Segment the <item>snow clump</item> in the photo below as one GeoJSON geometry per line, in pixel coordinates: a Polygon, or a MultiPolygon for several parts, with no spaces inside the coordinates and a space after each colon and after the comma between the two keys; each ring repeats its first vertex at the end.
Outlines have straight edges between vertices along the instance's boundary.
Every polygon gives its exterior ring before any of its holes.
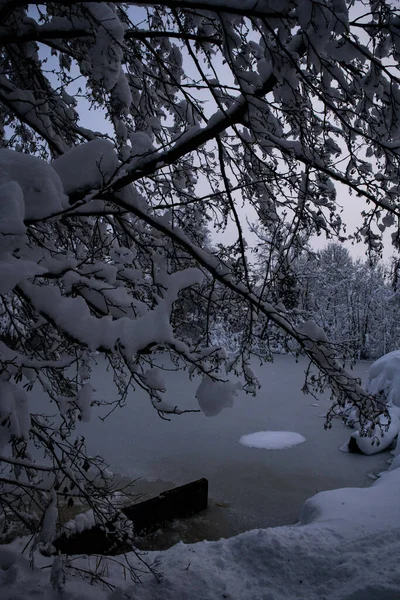
{"type": "MultiPolygon", "coordinates": [[[[25,220],[35,219],[40,220],[50,216],[68,206],[68,199],[64,192],[63,185],[56,171],[45,161],[37,157],[17,152],[3,147],[0,151],[0,186],[15,181],[22,190],[24,205],[24,216],[25,220]]],[[[13,198],[12,220],[18,225],[19,232],[21,232],[21,226],[20,217],[22,210],[19,194],[14,193],[13,198]]]]}
{"type": "Polygon", "coordinates": [[[210,417],[218,415],[224,408],[233,407],[234,399],[241,387],[240,383],[234,383],[230,381],[224,382],[215,381],[207,375],[205,375],[197,390],[196,397],[200,408],[206,416],[210,417]]]}

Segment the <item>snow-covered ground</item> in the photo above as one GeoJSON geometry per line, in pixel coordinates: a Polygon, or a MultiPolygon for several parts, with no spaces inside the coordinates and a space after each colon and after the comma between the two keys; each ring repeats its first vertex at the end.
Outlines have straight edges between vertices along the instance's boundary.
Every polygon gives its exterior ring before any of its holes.
{"type": "MultiPolygon", "coordinates": [[[[110,592],[104,585],[93,587],[78,577],[69,578],[62,596],[50,588],[49,581],[51,559],[38,557],[37,568],[33,573],[29,569],[28,562],[17,554],[23,542],[14,545],[15,554],[0,549],[0,600],[61,600],[136,600],[264,600],[398,600],[400,596],[400,572],[398,568],[398,559],[400,551],[400,515],[398,505],[400,490],[400,468],[383,475],[372,487],[364,489],[346,489],[323,492],[308,500],[303,508],[300,525],[256,530],[225,540],[187,545],[180,543],[165,552],[151,552],[146,556],[147,561],[162,560],[158,568],[165,574],[160,584],[150,576],[144,577],[142,584],[132,584],[126,577],[126,570],[114,561],[97,560],[97,573],[108,583],[119,588],[110,592]]],[[[77,565],[86,570],[90,565],[88,559],[79,559],[77,565]]],[[[126,560],[138,566],[133,555],[127,555],[126,560]]],[[[94,558],[91,566],[96,567],[94,558]]]]}
{"type": "MultiPolygon", "coordinates": [[[[274,363],[265,365],[260,369],[253,365],[262,383],[261,391],[256,398],[239,393],[232,408],[227,408],[217,416],[207,417],[201,413],[190,413],[172,417],[171,423],[158,418],[146,395],[140,391],[130,395],[127,406],[117,410],[104,422],[93,417],[90,425],[83,424],[81,430],[86,435],[90,452],[103,454],[109,460],[114,471],[126,476],[165,481],[182,484],[201,477],[209,478],[210,497],[227,506],[225,512],[233,525],[233,532],[238,533],[253,527],[264,527],[295,523],[303,502],[318,491],[341,487],[370,485],[369,473],[386,470],[387,453],[367,458],[361,455],[345,454],[337,450],[348,440],[351,431],[338,420],[331,431],[324,431],[322,416],[330,405],[328,395],[317,402],[311,396],[302,394],[301,389],[306,361],[302,360],[297,364],[291,356],[276,356],[274,363]],[[239,443],[242,436],[261,431],[286,431],[298,433],[307,439],[305,443],[283,450],[248,448],[239,443]]],[[[198,408],[194,394],[199,381],[190,382],[184,374],[166,373],[168,391],[167,401],[182,408],[198,408]]],[[[100,396],[110,399],[116,395],[110,380],[100,363],[93,375],[92,381],[100,396]]],[[[371,363],[359,363],[355,372],[363,376],[371,363]]]]}

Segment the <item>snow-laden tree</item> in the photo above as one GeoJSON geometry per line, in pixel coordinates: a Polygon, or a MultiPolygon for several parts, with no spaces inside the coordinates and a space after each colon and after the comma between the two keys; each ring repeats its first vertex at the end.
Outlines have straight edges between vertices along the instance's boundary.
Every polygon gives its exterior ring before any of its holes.
{"type": "MultiPolygon", "coordinates": [[[[311,288],[308,289],[309,297],[306,304],[317,323],[322,326],[331,341],[340,344],[347,344],[351,347],[354,341],[359,344],[359,331],[363,327],[354,323],[353,313],[359,308],[359,298],[355,293],[355,286],[357,277],[356,266],[352,259],[348,250],[340,244],[330,243],[326,248],[316,254],[313,263],[307,265],[312,268],[311,288]]],[[[361,310],[368,311],[367,306],[362,306],[361,310]]]]}
{"type": "Polygon", "coordinates": [[[323,329],[331,342],[335,343],[345,356],[364,359],[377,358],[398,348],[400,344],[398,324],[400,317],[400,306],[397,293],[391,283],[388,268],[382,262],[377,260],[372,263],[368,260],[353,259],[347,249],[340,244],[331,242],[321,251],[313,252],[309,250],[292,262],[293,277],[296,283],[296,289],[301,289],[297,305],[299,312],[304,311],[323,329]]]}
{"type": "Polygon", "coordinates": [[[339,403],[356,403],[362,422],[376,418],[374,400],[344,371],[323,331],[312,322],[301,323],[298,312],[269,291],[290,274],[290,263],[314,234],[345,237],[334,187],[340,182],[353,196],[355,210],[362,210],[363,224],[355,235],[365,240],[371,252],[380,252],[383,229],[394,224],[393,244],[400,245],[398,222],[400,97],[398,65],[400,52],[400,14],[396,6],[384,1],[306,0],[269,1],[169,0],[165,2],[32,2],[0,1],[0,280],[2,337],[0,355],[1,519],[6,528],[15,516],[46,545],[52,540],[59,499],[81,498],[95,509],[97,519],[109,510],[109,485],[103,463],[86,455],[83,441],[70,436],[77,419],[89,420],[94,398],[89,373],[98,352],[113,370],[121,404],[137,386],[145,388],[161,416],[185,410],[163,402],[164,384],[156,355],[169,353],[178,366],[201,378],[197,394],[200,406],[218,401],[229,405],[237,388],[228,380],[231,369],[242,373],[244,389],[254,393],[258,384],[248,363],[254,335],[261,337],[271,327],[287,338],[295,351],[303,351],[320,370],[322,380],[330,385],[339,403]],[[216,314],[220,306],[242,325],[241,347],[233,359],[211,344],[207,314],[216,314]],[[205,312],[195,335],[188,336],[175,307],[195,302],[196,295],[205,312]],[[267,249],[263,277],[252,271],[251,232],[255,230],[267,249]],[[41,389],[51,402],[45,419],[31,401],[30,388],[41,389]],[[210,229],[212,245],[203,244],[205,225],[210,229]]]}

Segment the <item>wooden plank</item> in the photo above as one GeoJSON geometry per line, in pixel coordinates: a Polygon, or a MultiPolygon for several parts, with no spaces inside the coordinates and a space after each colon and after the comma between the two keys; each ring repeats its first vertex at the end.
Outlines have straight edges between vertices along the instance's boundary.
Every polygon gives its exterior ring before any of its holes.
{"type": "MultiPolygon", "coordinates": [[[[207,508],[208,504],[208,480],[204,478],[166,491],[158,496],[124,508],[121,510],[133,523],[136,536],[142,536],[158,529],[174,519],[189,517],[207,508]]],[[[129,549],[113,541],[112,529],[113,525],[109,524],[110,533],[108,534],[101,528],[97,526],[69,536],[62,534],[53,544],[57,551],[67,554],[115,554],[129,549]]]]}
{"type": "Polygon", "coordinates": [[[207,508],[208,504],[208,480],[203,478],[187,484],[171,489],[160,494],[159,496],[122,509],[122,511],[134,524],[136,535],[141,535],[155,530],[166,523],[174,519],[189,517],[207,508]]]}

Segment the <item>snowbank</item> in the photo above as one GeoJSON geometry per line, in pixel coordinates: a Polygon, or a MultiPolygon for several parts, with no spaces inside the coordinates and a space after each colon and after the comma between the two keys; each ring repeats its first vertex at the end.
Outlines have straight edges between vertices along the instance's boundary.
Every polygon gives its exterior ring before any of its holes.
{"type": "Polygon", "coordinates": [[[300,523],[315,529],[327,528],[347,538],[356,538],[362,534],[372,535],[379,534],[400,527],[400,513],[397,499],[400,493],[400,468],[383,473],[380,477],[370,488],[346,488],[322,492],[317,494],[305,502],[300,514],[300,523]]]}
{"type": "MultiPolygon", "coordinates": [[[[369,394],[376,396],[381,405],[386,408],[390,416],[390,420],[382,413],[379,425],[371,428],[370,435],[362,437],[359,430],[352,433],[349,443],[344,445],[341,450],[346,452],[350,450],[352,443],[362,453],[369,455],[385,450],[393,443],[400,430],[400,351],[394,351],[383,356],[372,364],[368,372],[367,379],[364,387],[369,394]]],[[[353,408],[347,417],[347,422],[357,428],[358,416],[357,408],[353,408]]]]}
{"type": "MultiPolygon", "coordinates": [[[[140,588],[126,580],[124,567],[113,561],[98,563],[98,571],[106,582],[123,589],[111,593],[103,587],[93,587],[77,578],[69,577],[63,597],[67,600],[122,600],[124,591],[133,599],[139,593],[141,600],[215,600],[219,599],[268,600],[398,600],[400,596],[400,574],[398,568],[398,558],[400,550],[400,512],[397,507],[400,490],[400,468],[383,475],[372,487],[362,489],[350,488],[319,493],[305,503],[298,525],[251,531],[227,540],[187,545],[180,543],[166,551],[148,553],[146,561],[161,560],[160,570],[165,574],[161,584],[149,575],[144,578],[140,588]]],[[[6,547],[0,550],[0,597],[4,600],[31,600],[40,596],[45,600],[59,600],[59,594],[52,591],[49,582],[50,568],[38,570],[51,564],[50,558],[37,557],[37,570],[29,571],[28,562],[6,547]]],[[[75,565],[87,569],[89,565],[88,559],[81,559],[75,565]]],[[[20,541],[13,544],[17,554],[24,542],[20,541]]],[[[134,564],[137,559],[131,554],[124,558],[134,564]]]]}

